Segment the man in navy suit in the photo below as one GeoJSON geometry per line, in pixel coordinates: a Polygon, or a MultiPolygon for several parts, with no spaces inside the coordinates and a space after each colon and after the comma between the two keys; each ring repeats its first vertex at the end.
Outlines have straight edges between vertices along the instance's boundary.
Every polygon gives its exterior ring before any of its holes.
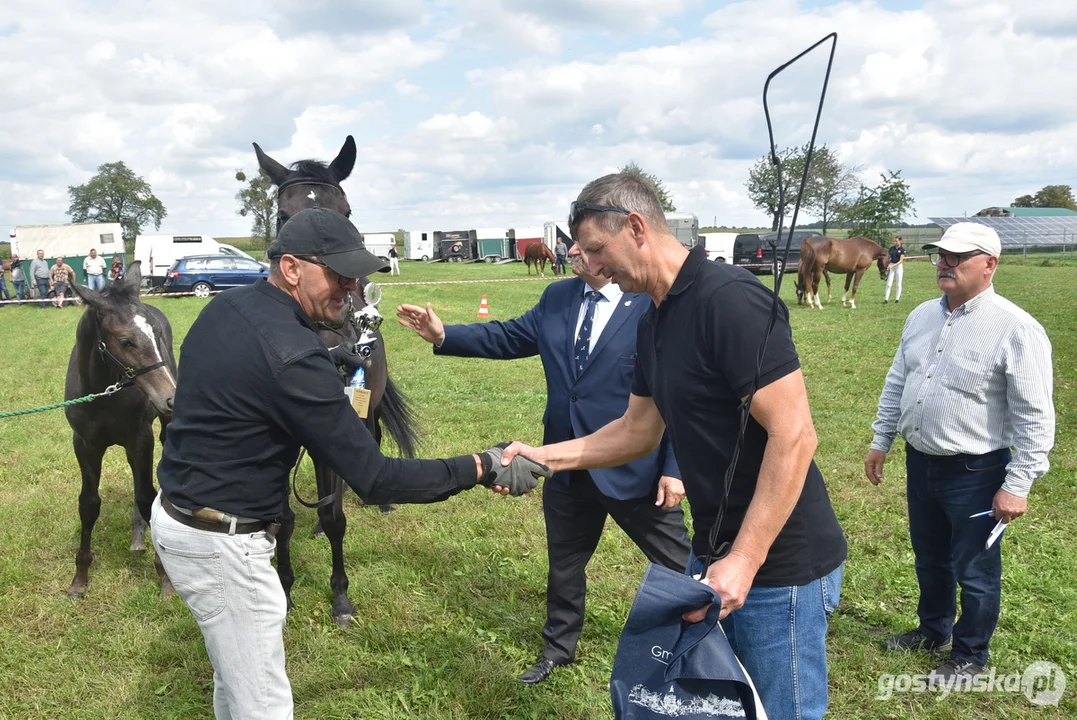
{"type": "MultiPolygon", "coordinates": [[[[627,408],[635,361],[637,321],[652,306],[646,293],[624,293],[606,277],[589,275],[575,246],[568,252],[575,278],[549,284],[537,305],[523,315],[510,321],[444,326],[431,306],[402,305],[396,310],[400,322],[434,345],[435,354],[511,360],[540,355],[547,382],[547,408],[543,419],[545,444],[586,436],[624,414],[627,408]]],[[[656,451],[619,467],[561,472],[544,484],[543,503],[548,549],[547,619],[543,631],[545,646],[540,659],[518,679],[526,685],[544,681],[556,666],[572,663],[584,620],[586,584],[585,568],[599,541],[607,515],[613,518],[651,561],[682,572],[691,549],[680,503],[685,493],[668,436],[656,451]]]]}

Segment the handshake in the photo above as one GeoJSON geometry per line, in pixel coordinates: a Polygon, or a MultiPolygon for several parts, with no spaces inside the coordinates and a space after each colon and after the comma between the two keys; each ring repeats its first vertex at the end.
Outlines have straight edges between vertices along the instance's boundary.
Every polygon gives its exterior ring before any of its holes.
{"type": "Polygon", "coordinates": [[[531,492],[537,486],[538,477],[549,477],[552,473],[548,467],[521,455],[516,455],[508,465],[502,465],[502,453],[509,443],[502,443],[478,454],[482,465],[482,477],[478,483],[492,489],[499,487],[508,490],[510,495],[519,496],[531,492]]]}

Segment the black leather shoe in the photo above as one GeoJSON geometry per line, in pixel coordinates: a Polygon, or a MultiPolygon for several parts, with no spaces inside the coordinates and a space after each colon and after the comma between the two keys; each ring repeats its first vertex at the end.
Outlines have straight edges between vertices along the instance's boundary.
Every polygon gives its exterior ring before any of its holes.
{"type": "Polygon", "coordinates": [[[558,665],[554,661],[546,658],[542,658],[519,677],[519,682],[526,684],[533,685],[540,683],[547,679],[553,669],[558,665]]]}

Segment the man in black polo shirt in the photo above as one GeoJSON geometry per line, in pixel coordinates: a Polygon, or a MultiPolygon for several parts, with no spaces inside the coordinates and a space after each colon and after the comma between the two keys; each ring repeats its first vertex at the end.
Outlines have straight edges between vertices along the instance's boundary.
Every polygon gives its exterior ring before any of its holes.
{"type": "MultiPolygon", "coordinates": [[[[625,416],[584,438],[536,449],[515,443],[506,450],[502,463],[519,451],[555,470],[616,466],[653,450],[668,427],[694,518],[693,554],[701,559],[709,550],[708,538],[723,495],[723,480],[737,440],[741,404],[750,392],[774,295],[745,269],[707,261],[703,246],[687,251],[669,231],[653,186],[636,173],[618,173],[588,183],[571,209],[570,228],[593,273],[607,276],[627,291],[650,293],[655,305],[640,321],[632,395],[625,416]]],[[[817,442],[785,305],[780,305],[779,317],[768,344],[717,544],[730,543],[729,553],[706,568],[704,580],[722,597],[721,624],[756,685],[769,718],[822,718],[828,704],[825,641],[828,614],[836,607],[847,548],[813,455],[817,442]]],[[[690,621],[702,620],[706,609],[685,616],[690,621]]]]}
{"type": "Polygon", "coordinates": [[[339,321],[356,281],[386,266],[363,247],[362,237],[343,215],[317,207],[295,214],[280,230],[277,243],[270,249],[271,269],[268,281],[222,293],[205,306],[184,340],[174,412],[158,473],[161,491],[152,508],[151,525],[154,545],[173,583],[200,625],[214,670],[214,707],[217,718],[292,718],[292,696],[285,668],[282,631],[286,612],[285,593],[270,562],[276,546],[272,522],[280,518],[288,488],[288,475],[303,445],[315,459],[333,468],[367,504],[437,502],[480,483],[504,494],[522,494],[536,487],[535,474],[548,474],[545,468],[525,460],[501,475],[500,448],[442,460],[386,459],[345,396],[339,363],[354,371],[361,361],[345,351],[332,356],[315,331],[314,322],[339,321]]]}

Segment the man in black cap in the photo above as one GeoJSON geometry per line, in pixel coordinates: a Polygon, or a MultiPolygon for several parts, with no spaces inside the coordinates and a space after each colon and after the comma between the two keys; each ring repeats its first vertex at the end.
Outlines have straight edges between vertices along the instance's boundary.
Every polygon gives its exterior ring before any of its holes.
{"type": "Polygon", "coordinates": [[[217,718],[292,718],[292,696],[285,668],[282,632],[287,600],[271,561],[275,548],[275,522],[280,518],[288,489],[288,475],[302,446],[341,476],[367,504],[437,502],[481,483],[504,495],[530,492],[547,469],[526,459],[502,469],[499,446],[478,454],[438,460],[389,459],[382,455],[375,441],[346,398],[337,364],[354,371],[361,360],[345,350],[332,357],[314,329],[315,322],[340,322],[349,293],[360,279],[387,266],[364,248],[362,237],[346,217],[321,207],[296,213],[282,228],[270,252],[270,278],[217,295],[200,314],[184,340],[174,412],[158,473],[161,492],[153,504],[151,524],[154,545],[175,587],[197,619],[214,669],[214,707],[217,718]]]}

